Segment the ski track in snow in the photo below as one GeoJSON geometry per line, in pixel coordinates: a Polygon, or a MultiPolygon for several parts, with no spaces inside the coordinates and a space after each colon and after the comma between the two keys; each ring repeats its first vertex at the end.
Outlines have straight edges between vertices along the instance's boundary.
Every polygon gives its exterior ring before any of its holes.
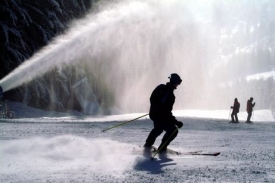
{"type": "MultiPolygon", "coordinates": [[[[86,119],[85,123],[81,123],[73,117],[65,123],[63,118],[47,118],[48,122],[43,118],[0,120],[0,162],[1,166],[0,177],[0,182],[216,182],[275,182],[275,154],[274,150],[275,142],[275,122],[256,122],[252,124],[246,124],[242,122],[238,124],[231,124],[224,120],[188,117],[179,118],[184,124],[177,137],[171,144],[171,148],[184,152],[202,150],[209,152],[220,151],[221,155],[214,157],[182,156],[170,156],[161,159],[156,155],[157,161],[150,161],[150,158],[133,151],[134,147],[142,146],[152,127],[152,122],[147,119],[139,120],[103,133],[102,130],[120,123],[122,121],[98,122],[93,122],[86,119]]],[[[159,146],[162,135],[157,140],[155,144],[159,146]]]]}

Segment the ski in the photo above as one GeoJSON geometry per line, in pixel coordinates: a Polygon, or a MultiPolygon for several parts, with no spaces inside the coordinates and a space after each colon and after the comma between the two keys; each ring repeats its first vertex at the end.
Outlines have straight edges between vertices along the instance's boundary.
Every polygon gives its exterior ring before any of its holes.
{"type": "MultiPolygon", "coordinates": [[[[163,154],[177,156],[216,156],[220,155],[220,152],[205,152],[201,150],[199,151],[183,152],[178,151],[168,148],[167,147],[167,151],[163,153],[163,152],[158,154],[163,154]]],[[[149,156],[157,152],[157,148],[153,146],[150,148],[144,148],[139,146],[138,148],[133,148],[133,152],[140,153],[142,152],[143,155],[149,155],[149,156]]]]}
{"type": "Polygon", "coordinates": [[[200,156],[216,156],[220,155],[220,152],[205,152],[201,151],[187,152],[181,152],[170,149],[167,149],[167,152],[166,152],[169,156],[169,154],[174,155],[185,155],[200,156]]]}
{"type": "Polygon", "coordinates": [[[220,152],[207,153],[203,152],[186,152],[188,153],[184,153],[184,155],[188,155],[201,156],[216,156],[220,155],[220,152]]]}
{"type": "MultiPolygon", "coordinates": [[[[177,155],[187,155],[202,156],[216,156],[220,155],[220,152],[212,152],[214,153],[210,152],[197,151],[189,152],[181,152],[173,150],[169,148],[167,148],[166,154],[177,155]]],[[[156,149],[158,148],[154,147],[152,148],[156,149]]]]}

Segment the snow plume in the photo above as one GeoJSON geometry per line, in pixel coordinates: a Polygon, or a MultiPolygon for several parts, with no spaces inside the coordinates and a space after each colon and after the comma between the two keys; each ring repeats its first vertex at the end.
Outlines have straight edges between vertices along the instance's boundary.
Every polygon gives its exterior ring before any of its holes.
{"type": "Polygon", "coordinates": [[[121,172],[132,168],[135,157],[129,152],[130,145],[125,144],[114,141],[103,139],[88,139],[76,136],[71,136],[68,135],[64,136],[59,136],[51,138],[35,138],[19,140],[2,141],[0,149],[1,172],[5,174],[11,172],[22,175],[28,172],[36,174],[41,171],[45,172],[46,171],[60,172],[68,170],[76,170],[78,171],[82,169],[89,170],[93,173],[107,172],[106,174],[111,171],[114,172],[118,171],[121,172]]]}
{"type": "MultiPolygon", "coordinates": [[[[230,93],[217,90],[219,81],[230,81],[235,78],[237,73],[243,75],[243,68],[255,67],[257,62],[268,59],[258,57],[258,60],[251,60],[256,55],[249,53],[244,54],[235,53],[237,49],[247,47],[252,43],[261,47],[269,47],[268,39],[264,37],[256,39],[259,35],[267,35],[265,29],[254,30],[255,34],[246,32],[247,28],[254,25],[267,11],[254,11],[260,7],[264,7],[260,1],[251,3],[246,1],[193,0],[119,0],[111,2],[100,0],[102,4],[84,18],[73,23],[67,33],[58,37],[54,41],[21,65],[11,73],[0,81],[4,91],[10,90],[43,74],[52,68],[68,64],[84,63],[82,66],[86,72],[88,80],[98,93],[98,98],[109,98],[104,105],[109,102],[118,111],[122,113],[145,112],[149,107],[149,98],[152,91],[158,84],[167,82],[170,74],[176,72],[182,77],[183,81],[176,91],[177,100],[174,109],[190,109],[197,108],[216,109],[220,107],[227,108],[232,99],[228,96],[236,97],[235,90],[230,93]],[[233,67],[221,66],[224,60],[229,62],[230,58],[233,67]],[[251,61],[247,67],[247,59],[251,61]],[[265,46],[255,43],[260,42],[265,46]],[[244,25],[244,28],[237,28],[244,25]]],[[[253,95],[257,99],[256,94],[248,93],[248,89],[244,87],[245,98],[253,95]]],[[[262,62],[265,68],[269,65],[262,62]]],[[[241,87],[236,87],[236,93],[241,87]]],[[[266,58],[273,58],[271,54],[266,58]]],[[[269,11],[272,18],[272,11],[269,11]]]]}
{"type": "MultiPolygon", "coordinates": [[[[154,87],[161,83],[167,82],[170,74],[176,72],[184,79],[183,85],[188,85],[187,82],[196,83],[196,86],[201,86],[203,75],[201,68],[206,69],[201,61],[206,59],[203,50],[201,46],[204,41],[201,35],[199,25],[194,19],[193,14],[186,4],[180,0],[173,1],[139,0],[122,0],[114,3],[100,6],[98,12],[87,15],[87,17],[72,24],[70,30],[65,34],[56,38],[53,42],[40,51],[0,81],[0,84],[5,92],[30,81],[36,77],[42,75],[53,68],[68,64],[80,62],[86,62],[93,77],[98,77],[104,81],[108,87],[108,91],[111,91],[119,103],[118,107],[129,112],[138,111],[137,109],[147,110],[145,106],[148,102],[149,95],[154,87]],[[193,77],[198,81],[191,81],[193,77]],[[138,95],[143,92],[142,96],[138,95]]],[[[179,92],[183,92],[183,87],[179,87],[179,92]]],[[[194,88],[189,85],[188,90],[194,88]]],[[[208,48],[212,47],[208,44],[208,48]]]]}

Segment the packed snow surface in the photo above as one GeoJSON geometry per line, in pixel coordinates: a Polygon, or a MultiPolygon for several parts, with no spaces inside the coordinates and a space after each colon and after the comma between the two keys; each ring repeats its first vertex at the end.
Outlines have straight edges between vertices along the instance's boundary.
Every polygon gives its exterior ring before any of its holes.
{"type": "MultiPolygon", "coordinates": [[[[16,119],[9,120],[0,118],[0,182],[121,182],[221,182],[275,182],[275,126],[274,119],[269,110],[255,111],[253,115],[253,124],[244,123],[246,116],[245,112],[239,113],[240,123],[236,124],[228,123],[229,111],[175,111],[174,115],[185,124],[179,131],[177,138],[168,147],[181,152],[200,151],[209,152],[222,152],[218,157],[181,155],[182,156],[170,155],[163,157],[156,156],[155,160],[151,162],[150,157],[144,156],[138,146],[142,146],[153,125],[148,116],[105,132],[103,130],[145,114],[133,114],[95,117],[85,116],[75,112],[69,113],[52,113],[29,108],[15,103],[12,107],[16,114],[16,119]]],[[[163,133],[157,140],[155,145],[159,146],[163,133]]]]}

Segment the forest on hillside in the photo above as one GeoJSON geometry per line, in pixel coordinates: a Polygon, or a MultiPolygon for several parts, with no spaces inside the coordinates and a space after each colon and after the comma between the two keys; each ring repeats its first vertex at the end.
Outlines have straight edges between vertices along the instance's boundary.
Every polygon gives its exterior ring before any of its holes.
{"type": "MultiPolygon", "coordinates": [[[[18,66],[33,55],[42,48],[51,42],[53,38],[64,33],[67,29],[69,24],[74,20],[83,17],[93,7],[97,0],[74,0],[70,1],[62,0],[45,0],[41,1],[23,0],[3,0],[0,3],[0,56],[1,63],[0,72],[0,78],[2,78],[8,74],[18,66]]],[[[73,109],[80,109],[77,101],[70,90],[70,83],[77,79],[82,78],[85,73],[83,70],[75,66],[65,66],[68,67],[61,70],[55,69],[40,77],[36,78],[31,82],[8,92],[4,93],[4,98],[11,100],[20,101],[25,103],[31,106],[51,110],[57,110],[61,111],[73,109]]]]}

